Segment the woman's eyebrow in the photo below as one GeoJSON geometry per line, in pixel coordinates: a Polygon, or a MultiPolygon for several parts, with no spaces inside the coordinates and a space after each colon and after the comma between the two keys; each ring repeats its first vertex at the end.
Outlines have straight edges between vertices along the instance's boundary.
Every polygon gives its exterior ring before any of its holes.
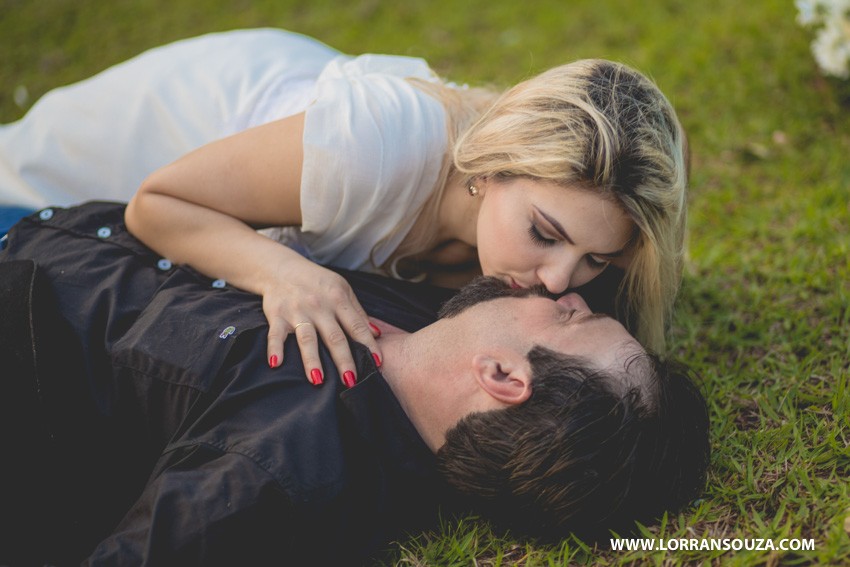
{"type": "MultiPolygon", "coordinates": [[[[539,208],[535,206],[535,210],[570,244],[575,246],[575,243],[561,224],[557,220],[546,213],[539,208]]],[[[594,253],[594,255],[615,258],[622,256],[625,252],[625,248],[622,248],[616,251],[608,253],[594,253]]]]}

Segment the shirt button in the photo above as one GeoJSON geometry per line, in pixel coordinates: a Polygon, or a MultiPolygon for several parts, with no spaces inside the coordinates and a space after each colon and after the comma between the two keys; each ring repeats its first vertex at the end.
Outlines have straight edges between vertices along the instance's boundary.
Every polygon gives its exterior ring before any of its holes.
{"type": "Polygon", "coordinates": [[[52,209],[48,208],[43,210],[39,213],[39,217],[40,219],[45,221],[51,219],[54,213],[52,209]]]}
{"type": "Polygon", "coordinates": [[[160,259],[157,263],[157,266],[160,270],[165,271],[170,270],[172,267],[172,263],[170,260],[163,258],[164,259],[160,259]]]}
{"type": "Polygon", "coordinates": [[[106,227],[102,227],[97,230],[97,236],[100,238],[105,239],[110,237],[112,233],[110,228],[106,227]]]}
{"type": "Polygon", "coordinates": [[[222,279],[217,279],[212,282],[211,286],[214,288],[224,288],[226,285],[226,281],[222,279]]]}

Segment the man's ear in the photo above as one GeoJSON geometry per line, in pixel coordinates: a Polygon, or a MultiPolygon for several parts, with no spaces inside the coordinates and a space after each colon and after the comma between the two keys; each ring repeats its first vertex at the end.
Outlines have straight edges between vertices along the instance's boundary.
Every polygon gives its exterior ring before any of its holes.
{"type": "Polygon", "coordinates": [[[524,358],[510,363],[496,358],[490,355],[478,354],[473,357],[473,371],[480,388],[496,399],[508,405],[514,405],[522,403],[528,399],[531,394],[531,382],[530,367],[524,358]]]}

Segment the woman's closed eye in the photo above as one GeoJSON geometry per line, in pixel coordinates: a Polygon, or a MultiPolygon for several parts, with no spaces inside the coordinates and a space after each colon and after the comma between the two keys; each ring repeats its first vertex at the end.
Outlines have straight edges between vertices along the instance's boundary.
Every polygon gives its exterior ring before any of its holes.
{"type": "MultiPolygon", "coordinates": [[[[531,240],[537,245],[543,247],[548,247],[554,245],[558,240],[547,236],[542,233],[536,224],[532,222],[528,230],[531,240]]],[[[591,269],[598,270],[604,269],[611,262],[608,259],[591,254],[586,255],[586,262],[591,269]]]]}
{"type": "Polygon", "coordinates": [[[531,239],[535,244],[539,246],[546,247],[556,244],[556,239],[546,237],[541,232],[535,223],[531,223],[528,231],[531,239]]]}

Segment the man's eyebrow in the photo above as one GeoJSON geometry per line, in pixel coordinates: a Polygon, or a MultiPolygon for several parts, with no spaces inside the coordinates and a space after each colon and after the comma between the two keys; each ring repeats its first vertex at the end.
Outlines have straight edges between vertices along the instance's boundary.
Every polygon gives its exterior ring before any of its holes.
{"type": "MultiPolygon", "coordinates": [[[[575,243],[560,223],[554,218],[535,206],[535,209],[570,245],[575,245],[575,243]]],[[[621,257],[625,253],[625,248],[609,253],[595,253],[595,255],[613,258],[621,257]]]]}

